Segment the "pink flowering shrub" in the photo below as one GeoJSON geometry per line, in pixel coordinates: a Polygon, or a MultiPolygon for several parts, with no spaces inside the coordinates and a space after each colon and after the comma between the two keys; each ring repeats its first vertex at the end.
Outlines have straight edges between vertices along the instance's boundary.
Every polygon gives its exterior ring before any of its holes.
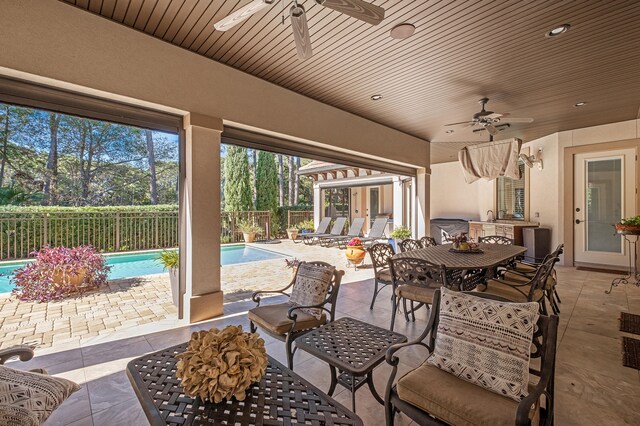
{"type": "Polygon", "coordinates": [[[81,281],[82,289],[91,289],[107,283],[107,278],[110,267],[106,265],[104,257],[91,246],[81,246],[70,248],[61,246],[57,247],[46,247],[32,253],[36,256],[36,260],[16,270],[11,281],[16,286],[11,293],[23,301],[30,301],[45,302],[62,299],[69,294],[77,290],[77,281],[81,281]]]}
{"type": "Polygon", "coordinates": [[[347,243],[347,246],[351,247],[356,246],[361,246],[362,244],[361,239],[357,237],[353,238],[347,243]]]}

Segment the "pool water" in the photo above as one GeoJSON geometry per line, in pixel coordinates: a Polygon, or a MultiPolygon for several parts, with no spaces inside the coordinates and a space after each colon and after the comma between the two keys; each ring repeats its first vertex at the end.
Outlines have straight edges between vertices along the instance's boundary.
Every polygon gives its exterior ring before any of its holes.
{"type": "MultiPolygon", "coordinates": [[[[106,255],[106,262],[111,268],[109,275],[109,279],[116,279],[158,274],[164,272],[162,265],[158,262],[158,251],[126,254],[106,255]]],[[[241,244],[240,245],[226,246],[221,247],[221,266],[243,263],[284,258],[287,256],[274,252],[241,244]]],[[[30,262],[12,262],[0,265],[0,293],[6,293],[11,291],[14,286],[9,282],[13,275],[13,271],[30,262]]]]}

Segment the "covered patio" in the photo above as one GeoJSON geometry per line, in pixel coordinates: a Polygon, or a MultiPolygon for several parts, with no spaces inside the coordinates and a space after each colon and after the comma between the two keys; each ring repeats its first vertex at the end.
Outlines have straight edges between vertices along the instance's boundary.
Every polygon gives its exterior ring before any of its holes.
{"type": "MultiPolygon", "coordinates": [[[[638,153],[640,149],[639,97],[640,4],[636,1],[519,2],[514,0],[431,2],[389,0],[212,2],[207,0],[4,0],[0,6],[0,103],[175,134],[179,145],[178,176],[171,185],[180,199],[171,219],[178,225],[177,307],[172,302],[166,275],[110,282],[107,289],[52,303],[0,301],[0,365],[14,346],[25,361],[7,361],[2,383],[27,384],[28,391],[0,393],[0,410],[16,410],[33,425],[120,425],[301,423],[368,425],[457,424],[575,425],[640,423],[640,327],[620,328],[640,321],[640,289],[636,245],[640,229],[638,153]],[[271,220],[283,204],[257,209],[261,184],[257,171],[238,178],[246,203],[261,212],[261,224],[247,216],[241,227],[259,231],[261,243],[246,245],[276,252],[279,258],[222,266],[221,251],[227,218],[221,208],[235,188],[228,187],[223,144],[241,148],[238,160],[247,163],[246,149],[270,153],[270,172],[284,198],[284,166],[273,155],[312,159],[298,174],[313,179],[314,227],[324,218],[364,219],[363,232],[308,235],[308,245],[270,236],[271,220]],[[365,239],[375,219],[388,220],[388,232],[403,225],[412,237],[401,240],[365,239]],[[29,393],[45,383],[64,388],[44,410],[29,393]],[[460,231],[434,240],[431,225],[449,221],[460,231]],[[345,258],[365,253],[365,264],[354,268],[345,258]],[[253,293],[286,288],[278,294],[252,298],[253,293]],[[285,268],[285,259],[304,261],[294,270],[285,268]],[[320,243],[344,237],[339,247],[320,243]],[[377,285],[385,285],[372,306],[377,285]],[[247,334],[234,334],[239,324],[247,334]]],[[[11,142],[8,111],[4,117],[2,176],[11,142]]],[[[293,167],[288,166],[289,200],[296,200],[293,167]]],[[[33,150],[33,161],[49,164],[54,158],[33,150]]],[[[56,140],[44,130],[33,132],[33,139],[56,140]]],[[[23,179],[40,186],[40,175],[23,179]]],[[[244,233],[233,227],[230,242],[244,233]]]]}

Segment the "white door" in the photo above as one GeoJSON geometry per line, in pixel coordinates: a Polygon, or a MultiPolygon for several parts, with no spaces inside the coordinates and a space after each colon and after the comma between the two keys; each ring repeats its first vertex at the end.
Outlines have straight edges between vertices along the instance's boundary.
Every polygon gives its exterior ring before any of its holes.
{"type": "Polygon", "coordinates": [[[576,264],[588,263],[606,266],[623,267],[628,264],[628,256],[621,237],[615,234],[613,225],[623,218],[635,215],[635,174],[636,154],[635,149],[624,149],[575,155],[574,173],[574,228],[575,260],[576,264]]]}

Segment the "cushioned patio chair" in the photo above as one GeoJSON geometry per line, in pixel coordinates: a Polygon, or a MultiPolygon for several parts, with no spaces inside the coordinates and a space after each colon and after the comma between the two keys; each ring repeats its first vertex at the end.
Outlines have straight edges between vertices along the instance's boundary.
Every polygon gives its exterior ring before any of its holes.
{"type": "Polygon", "coordinates": [[[432,237],[428,236],[425,236],[420,239],[420,241],[421,247],[424,248],[436,246],[437,244],[436,240],[432,237]]]}
{"type": "Polygon", "coordinates": [[[0,350],[0,425],[10,425],[33,426],[42,424],[72,393],[80,389],[79,385],[67,379],[49,376],[46,370],[37,368],[27,371],[23,371],[3,366],[4,363],[12,358],[17,357],[24,362],[31,360],[34,355],[33,349],[26,345],[19,345],[0,350]]]}
{"type": "Polygon", "coordinates": [[[324,247],[328,247],[336,243],[339,247],[344,248],[349,240],[356,237],[360,237],[362,232],[363,227],[365,222],[365,218],[354,218],[348,230],[347,235],[335,236],[322,236],[318,237],[320,244],[324,247]]]}
{"type": "Polygon", "coordinates": [[[386,238],[385,235],[385,230],[388,222],[388,218],[384,217],[380,217],[375,219],[366,237],[361,238],[362,244],[374,244],[386,238]]]}
{"type": "Polygon", "coordinates": [[[392,314],[390,330],[393,331],[395,322],[395,318],[399,301],[402,301],[405,318],[408,322],[410,313],[415,322],[415,311],[425,304],[428,308],[432,304],[435,291],[442,286],[448,286],[446,266],[433,264],[423,259],[413,258],[398,258],[389,260],[389,264],[393,285],[392,314]],[[407,307],[407,300],[411,301],[411,311],[407,307]],[[418,306],[414,306],[414,302],[417,302],[418,306]]]}
{"type": "Polygon", "coordinates": [[[547,285],[547,281],[551,275],[557,259],[549,255],[547,260],[539,266],[534,276],[530,278],[522,276],[518,277],[506,275],[499,279],[491,279],[486,282],[486,289],[480,293],[491,294],[503,298],[512,302],[524,303],[525,302],[535,302],[539,303],[541,312],[546,315],[547,311],[545,300],[547,285]]]}
{"type": "Polygon", "coordinates": [[[419,240],[411,239],[405,239],[398,243],[398,247],[400,252],[406,252],[419,249],[420,248],[422,248],[421,244],[419,240]]]}
{"type": "MultiPolygon", "coordinates": [[[[531,359],[535,361],[529,363],[529,384],[528,395],[519,402],[460,378],[426,361],[420,367],[413,369],[395,382],[399,363],[402,359],[402,354],[397,355],[399,350],[416,345],[424,347],[432,354],[435,348],[441,308],[441,297],[440,290],[436,290],[428,324],[421,336],[412,341],[391,346],[386,354],[386,362],[393,367],[385,392],[385,413],[387,426],[393,426],[396,412],[402,412],[418,424],[423,425],[510,425],[522,426],[536,424],[549,426],[553,425],[554,413],[554,380],[558,317],[539,315],[533,334],[533,342],[531,346],[531,359]]],[[[475,297],[505,302],[501,298],[486,294],[472,293],[475,297]]]]}
{"type": "Polygon", "coordinates": [[[514,244],[514,240],[503,236],[493,235],[491,236],[485,236],[479,237],[479,243],[492,244],[508,245],[512,245],[514,244]]]}
{"type": "Polygon", "coordinates": [[[393,248],[390,244],[380,243],[376,243],[367,249],[371,259],[374,270],[374,290],[372,300],[370,306],[370,310],[373,309],[377,295],[385,287],[393,283],[388,262],[395,253],[393,248]]]}
{"type": "Polygon", "coordinates": [[[330,225],[331,221],[331,217],[325,217],[321,219],[315,232],[307,233],[300,233],[298,237],[305,243],[307,239],[312,240],[316,237],[320,235],[326,235],[330,225]]]}
{"type": "Polygon", "coordinates": [[[256,307],[248,311],[251,332],[255,332],[258,327],[271,336],[285,342],[288,367],[293,370],[293,361],[294,351],[292,345],[298,337],[322,325],[334,321],[336,305],[339,287],[344,271],[335,269],[332,265],[319,261],[300,263],[292,280],[285,288],[272,291],[268,290],[255,292],[252,297],[253,301],[257,303],[256,307]],[[260,306],[261,298],[266,294],[279,294],[287,296],[290,300],[282,303],[260,306]],[[291,292],[287,293],[290,288],[291,292]]]}

